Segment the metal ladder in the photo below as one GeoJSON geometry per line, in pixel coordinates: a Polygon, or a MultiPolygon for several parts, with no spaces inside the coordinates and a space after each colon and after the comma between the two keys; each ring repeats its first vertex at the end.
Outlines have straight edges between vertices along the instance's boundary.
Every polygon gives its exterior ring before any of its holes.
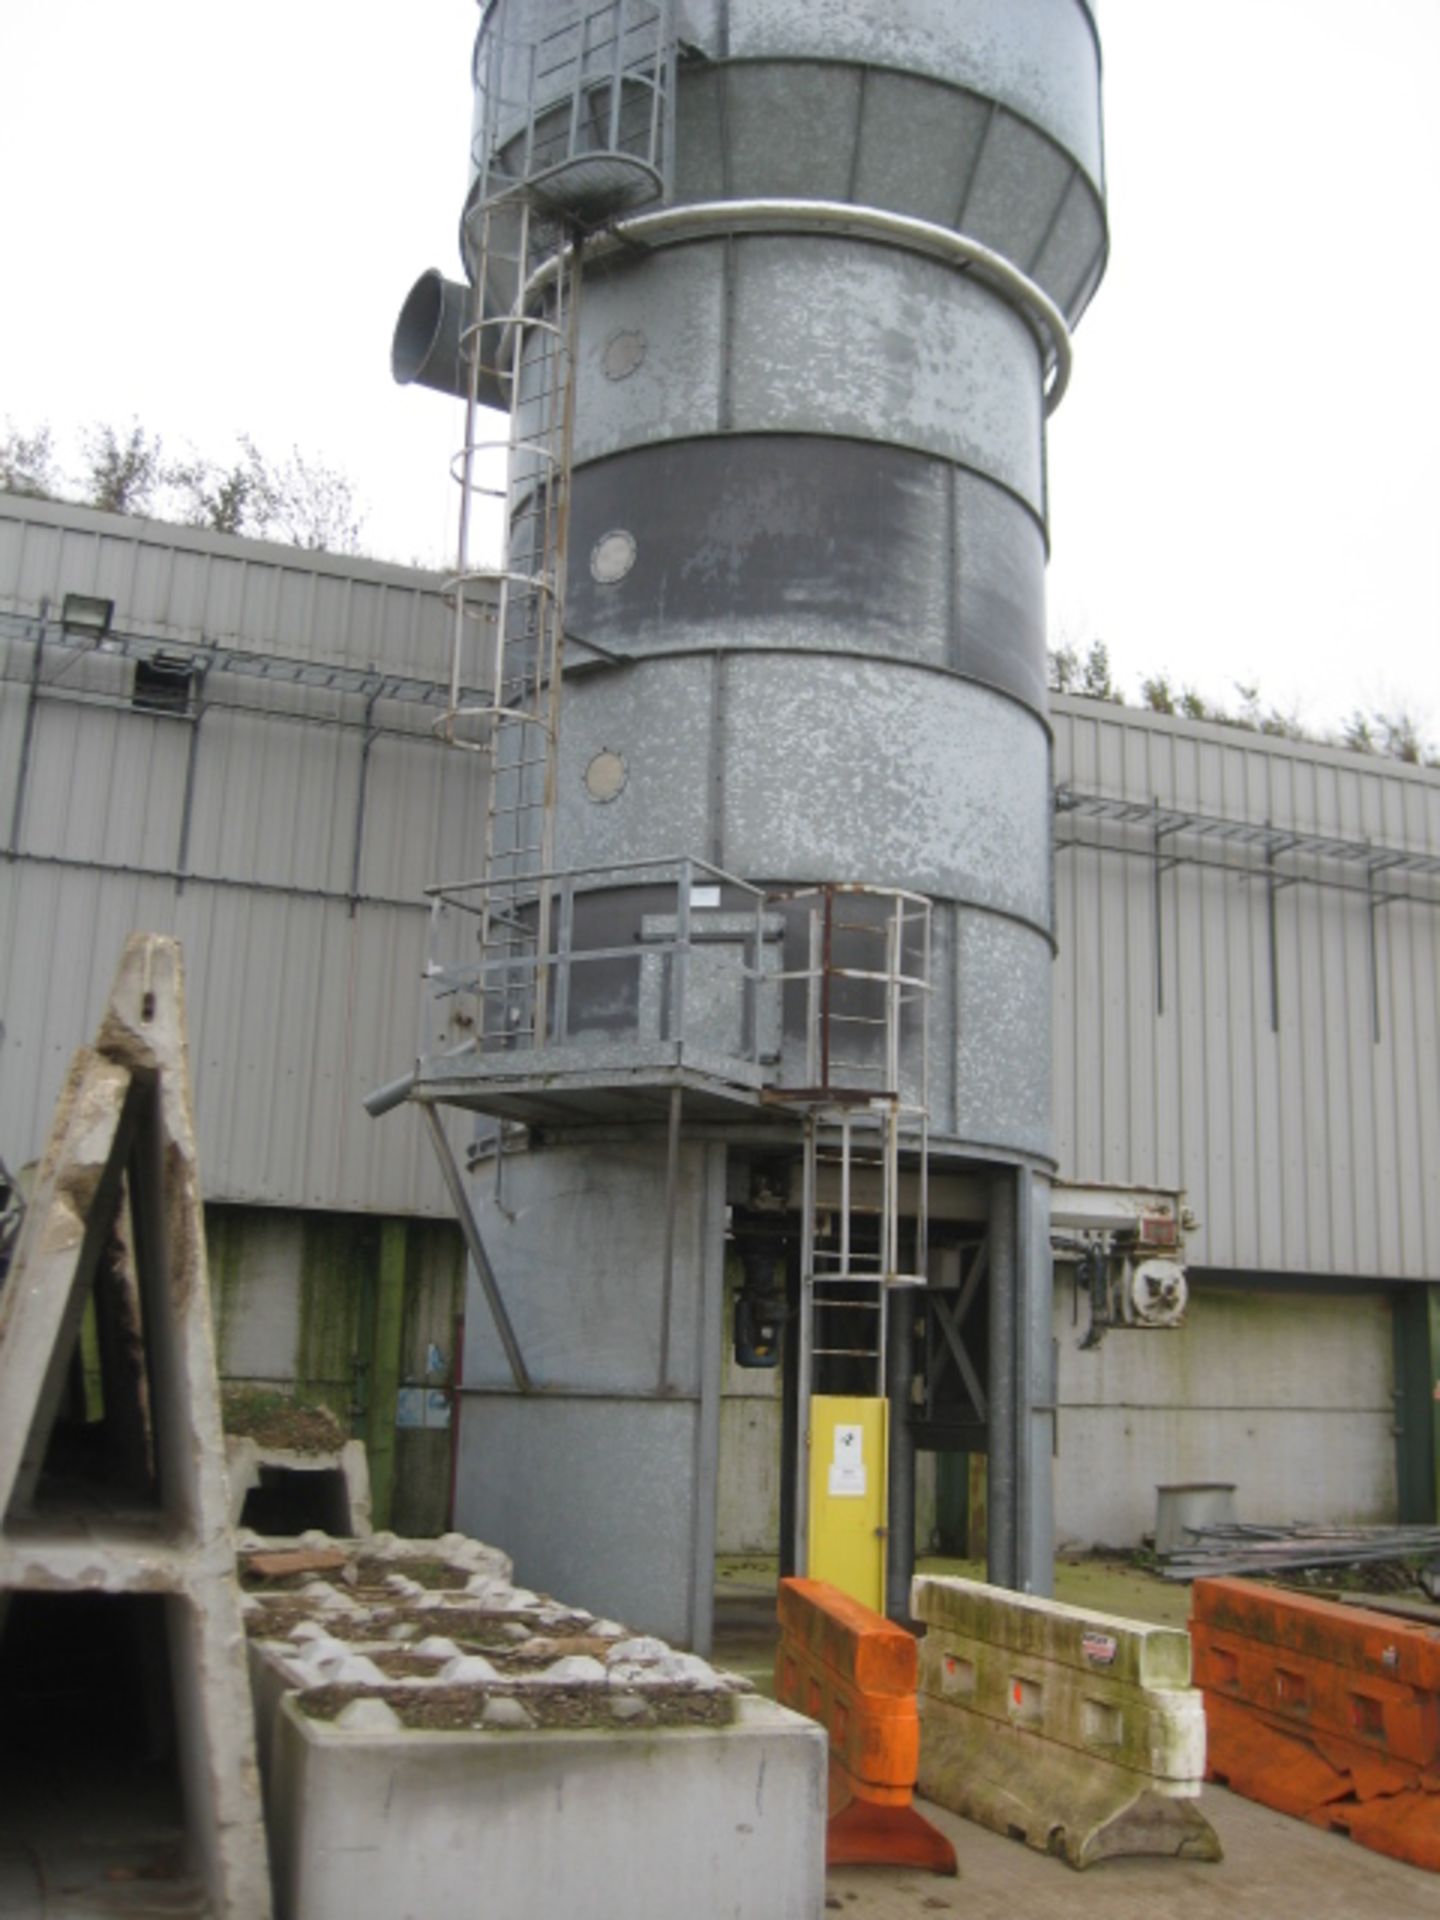
{"type": "Polygon", "coordinates": [[[506,1034],[538,1043],[547,1030],[548,970],[523,964],[550,949],[550,892],[534,879],[554,866],[556,760],[564,659],[564,621],[577,329],[583,253],[578,237],[554,247],[550,283],[538,300],[528,300],[539,220],[528,200],[510,190],[479,212],[476,307],[462,337],[470,362],[465,443],[456,463],[462,498],[457,568],[446,587],[454,617],[450,700],[435,729],[448,744],[486,754],[489,764],[481,833],[481,872],[491,882],[476,932],[489,1021],[506,1034]],[[498,446],[480,436],[477,391],[499,361],[512,397],[503,487],[485,473],[485,456],[498,446]],[[477,558],[486,501],[502,504],[504,552],[496,563],[477,558]],[[501,277],[520,289],[512,312],[500,318],[484,310],[484,290],[501,277]]]}
{"type": "Polygon", "coordinates": [[[886,1391],[887,1305],[891,1288],[926,1285],[928,1225],[928,1013],[930,989],[931,909],[928,899],[894,889],[831,885],[798,896],[809,908],[807,984],[807,1085],[784,1096],[803,1111],[801,1287],[798,1368],[799,1430],[804,1439],[797,1473],[796,1560],[802,1570],[807,1558],[810,1401],[821,1390],[883,1397],[886,1391]],[[914,1163],[913,1192],[904,1192],[902,1157],[914,1163]],[[913,1218],[913,1239],[901,1232],[906,1214],[913,1218]]]}
{"type": "Polygon", "coordinates": [[[474,57],[480,121],[473,157],[477,171],[463,229],[474,292],[461,343],[468,367],[464,444],[452,466],[461,496],[456,567],[445,588],[453,619],[449,696],[434,730],[447,744],[486,756],[488,765],[479,872],[485,884],[476,932],[484,1040],[543,1046],[549,1033],[552,889],[539,878],[555,867],[555,816],[583,236],[615,214],[663,195],[673,140],[674,29],[669,0],[600,0],[532,41],[506,40],[483,15],[474,57]],[[508,432],[503,440],[485,437],[479,395],[498,386],[510,397],[508,432]],[[494,476],[503,453],[504,481],[494,476]]]}

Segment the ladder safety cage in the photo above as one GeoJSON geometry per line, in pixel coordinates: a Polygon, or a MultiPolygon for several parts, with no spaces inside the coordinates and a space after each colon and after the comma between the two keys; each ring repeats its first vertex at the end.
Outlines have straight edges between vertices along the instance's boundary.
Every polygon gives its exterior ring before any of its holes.
{"type": "Polygon", "coordinates": [[[503,4],[485,9],[475,47],[477,129],[472,155],[476,174],[462,225],[462,244],[473,281],[471,309],[460,336],[467,373],[464,443],[451,465],[460,493],[456,566],[444,589],[453,617],[448,699],[433,728],[446,744],[483,755],[488,762],[481,849],[482,903],[475,931],[482,969],[511,969],[529,939],[543,961],[533,972],[532,1031],[547,1032],[552,889],[532,883],[553,868],[578,328],[585,233],[624,211],[663,196],[672,137],[674,40],[669,0],[605,0],[531,41],[506,38],[503,4]],[[481,397],[499,388],[511,401],[505,437],[490,436],[481,397]],[[519,893],[532,886],[536,927],[521,932],[519,893]]]}
{"type": "Polygon", "coordinates": [[[895,1286],[925,1286],[928,1232],[929,1016],[932,927],[929,899],[899,889],[837,884],[802,890],[789,898],[806,912],[806,965],[786,975],[804,989],[807,1086],[782,1093],[804,1115],[800,1343],[801,1394],[806,1399],[828,1375],[834,1390],[882,1394],[885,1389],[887,1294],[895,1286]],[[903,1240],[902,1159],[914,1159],[913,1240],[903,1240]]]}
{"type": "Polygon", "coordinates": [[[581,6],[536,39],[505,33],[503,2],[486,7],[476,37],[473,72],[477,113],[471,155],[475,178],[474,204],[487,205],[516,194],[592,225],[665,196],[673,136],[675,37],[672,0],[603,0],[598,6],[581,6]]]}
{"type": "Polygon", "coordinates": [[[820,1393],[882,1397],[886,1394],[888,1297],[892,1289],[928,1285],[929,1026],[933,910],[929,898],[903,890],[856,884],[834,884],[796,891],[788,899],[805,913],[805,964],[784,976],[804,991],[806,1086],[781,1090],[781,1097],[802,1112],[801,1297],[797,1323],[797,1420],[802,1442],[795,1483],[794,1550],[796,1568],[805,1570],[809,1557],[811,1402],[820,1393]],[[902,1193],[903,1163],[913,1162],[913,1195],[902,1193]],[[907,1213],[913,1224],[908,1242],[901,1232],[907,1213]]]}

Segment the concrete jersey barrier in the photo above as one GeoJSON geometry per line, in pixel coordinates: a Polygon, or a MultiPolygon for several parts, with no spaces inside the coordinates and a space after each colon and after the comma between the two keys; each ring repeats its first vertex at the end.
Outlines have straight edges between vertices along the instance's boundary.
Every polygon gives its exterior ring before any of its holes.
{"type": "Polygon", "coordinates": [[[919,1655],[921,1741],[918,1791],[943,1806],[1082,1868],[1115,1854],[1146,1853],[1216,1861],[1221,1846],[1197,1804],[1205,1769],[1205,1727],[1200,1693],[1190,1685],[1190,1645],[1185,1630],[1134,1622],[962,1579],[921,1575],[912,1586],[912,1614],[928,1628],[919,1655]]]}

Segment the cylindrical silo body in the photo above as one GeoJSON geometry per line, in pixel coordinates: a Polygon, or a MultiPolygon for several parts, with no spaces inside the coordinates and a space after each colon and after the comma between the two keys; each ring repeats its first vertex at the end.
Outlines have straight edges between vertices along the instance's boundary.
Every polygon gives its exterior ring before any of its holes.
{"type": "MultiPolygon", "coordinates": [[[[1050,1168],[1051,804],[1045,689],[1045,415],[1076,321],[1100,280],[1106,252],[1096,21],[1084,0],[680,0],[670,204],[636,219],[624,244],[595,236],[579,302],[569,527],[568,654],[558,744],[554,852],[557,867],[597,869],[688,854],[766,887],[848,882],[922,893],[935,904],[927,1096],[932,1152],[1007,1183],[996,1257],[1009,1248],[1009,1361],[1025,1427],[1049,1345],[1033,1290],[1049,1257],[1032,1194],[1050,1168]]],[[[727,1191],[723,1131],[586,1136],[558,1109],[553,1132],[505,1170],[506,1193],[480,1178],[476,1204],[545,1392],[522,1406],[483,1322],[472,1314],[457,1514],[516,1553],[521,1574],[685,1639],[705,1639],[706,1538],[713,1539],[718,1308],[727,1191]],[[678,1166],[683,1205],[667,1300],[655,1297],[657,1195],[678,1166]]],[[[534,41],[577,11],[567,0],[492,0],[481,32],[534,41]]],[[[801,1070],[787,1032],[775,1076],[795,1084],[801,1070]]]]}

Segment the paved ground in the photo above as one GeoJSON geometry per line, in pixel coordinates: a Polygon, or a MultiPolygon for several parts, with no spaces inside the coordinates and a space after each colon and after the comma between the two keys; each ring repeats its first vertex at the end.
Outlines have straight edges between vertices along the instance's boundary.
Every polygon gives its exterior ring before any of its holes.
{"type": "Polygon", "coordinates": [[[1109,1860],[1078,1874],[1063,1863],[926,1805],[922,1810],[953,1839],[961,1869],[957,1880],[876,1868],[836,1869],[828,1878],[827,1909],[861,1920],[923,1920],[949,1912],[966,1920],[1162,1920],[1215,1920],[1221,1915],[1257,1920],[1440,1920],[1440,1877],[1399,1863],[1216,1788],[1206,1787],[1202,1804],[1225,1849],[1225,1859],[1215,1864],[1143,1859],[1109,1860]]]}

